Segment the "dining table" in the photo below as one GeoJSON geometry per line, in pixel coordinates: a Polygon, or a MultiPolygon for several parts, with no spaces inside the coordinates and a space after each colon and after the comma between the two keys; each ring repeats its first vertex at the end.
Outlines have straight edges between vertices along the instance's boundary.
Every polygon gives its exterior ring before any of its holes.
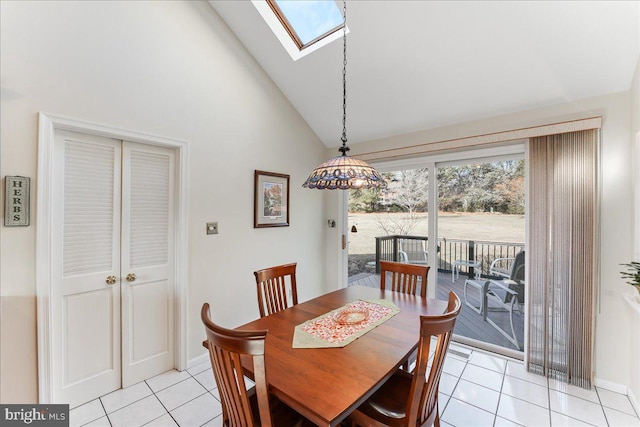
{"type": "MultiPolygon", "coordinates": [[[[235,329],[248,330],[268,330],[265,347],[265,359],[269,392],[318,426],[336,426],[378,389],[409,357],[418,345],[421,315],[441,315],[447,310],[447,301],[434,299],[363,286],[350,286],[325,294],[240,326],[235,329]],[[333,348],[293,348],[292,343],[296,326],[354,302],[381,299],[391,302],[399,309],[398,313],[343,347],[333,348]]],[[[251,359],[242,359],[245,375],[252,379],[253,369],[251,359]]]]}

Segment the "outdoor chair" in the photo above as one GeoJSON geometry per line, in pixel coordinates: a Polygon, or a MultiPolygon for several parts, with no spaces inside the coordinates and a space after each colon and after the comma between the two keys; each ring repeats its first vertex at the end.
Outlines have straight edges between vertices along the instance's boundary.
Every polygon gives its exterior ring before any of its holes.
{"type": "Polygon", "coordinates": [[[416,367],[413,374],[399,369],[370,397],[350,415],[348,419],[352,426],[430,426],[439,426],[438,387],[445,359],[456,320],[461,308],[460,298],[454,293],[450,291],[447,313],[437,316],[420,316],[420,331],[416,367]],[[430,348],[435,342],[435,350],[430,368],[428,369],[430,348]]]}
{"type": "Polygon", "coordinates": [[[428,253],[426,249],[426,241],[421,239],[420,240],[408,239],[398,239],[399,248],[398,252],[400,257],[400,262],[404,263],[428,265],[428,253]]]}
{"type": "Polygon", "coordinates": [[[464,294],[465,304],[484,317],[482,318],[493,327],[519,350],[520,348],[515,331],[514,322],[514,312],[523,312],[525,297],[525,252],[522,251],[517,254],[512,263],[508,278],[500,280],[489,280],[467,279],[464,286],[464,294]],[[511,333],[509,333],[501,326],[489,316],[489,312],[507,312],[508,315],[511,333]],[[481,301],[479,307],[470,303],[467,298],[467,292],[469,286],[479,289],[481,301]]]}
{"type": "Polygon", "coordinates": [[[224,426],[235,427],[284,426],[301,426],[312,425],[310,422],[269,393],[265,360],[265,342],[267,334],[267,330],[232,330],[224,328],[211,321],[209,313],[209,303],[204,303],[201,310],[201,319],[205,327],[207,339],[203,344],[208,348],[214,377],[219,393],[222,406],[222,421],[224,426]],[[241,356],[249,356],[253,361],[255,386],[247,390],[241,362],[241,356]]]}
{"type": "Polygon", "coordinates": [[[494,259],[490,265],[489,270],[489,275],[494,276],[498,276],[504,278],[509,278],[513,262],[515,259],[515,257],[505,257],[503,258],[498,258],[494,259]]]}
{"type": "Polygon", "coordinates": [[[289,305],[288,296],[289,290],[292,305],[298,305],[296,277],[296,263],[292,263],[263,269],[254,272],[257,289],[258,304],[261,317],[286,309],[289,305]]]}

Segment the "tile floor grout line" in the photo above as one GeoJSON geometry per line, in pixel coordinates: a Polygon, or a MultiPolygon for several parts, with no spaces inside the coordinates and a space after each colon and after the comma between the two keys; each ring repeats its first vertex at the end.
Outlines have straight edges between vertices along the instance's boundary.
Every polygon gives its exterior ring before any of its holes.
{"type": "MultiPolygon", "coordinates": [[[[163,414],[144,424],[142,425],[146,425],[159,418],[165,415],[169,415],[177,426],[181,426],[178,422],[173,416],[162,401],[156,394],[152,389],[153,396],[158,400],[158,401],[162,407],[165,411],[165,414],[163,414]]],[[[166,388],[162,390],[165,390],[169,388],[169,387],[166,388]]],[[[174,384],[175,385],[179,383],[174,384]]]]}
{"type": "Polygon", "coordinates": [[[502,374],[502,378],[501,385],[498,397],[498,401],[495,409],[493,426],[495,427],[495,425],[497,422],[498,415],[500,404],[500,402],[502,398],[505,378],[506,378],[507,363],[505,363],[504,371],[502,374]]]}
{"type": "Polygon", "coordinates": [[[110,418],[108,417],[108,413],[106,409],[102,400],[102,397],[99,397],[98,399],[102,407],[105,414],[104,416],[105,416],[110,426],[112,426],[112,424],[110,418]]]}
{"type": "Polygon", "coordinates": [[[604,406],[600,397],[600,395],[598,392],[597,387],[594,386],[594,389],[597,397],[600,404],[601,409],[604,416],[605,422],[607,423],[607,427],[611,425],[608,419],[606,411],[604,410],[604,406]]]}
{"type": "MultiPolygon", "coordinates": [[[[445,411],[449,406],[451,402],[452,399],[454,399],[453,394],[461,380],[461,378],[468,364],[468,359],[465,363],[465,366],[461,372],[459,376],[451,375],[453,374],[447,374],[458,378],[457,379],[455,385],[453,388],[446,405],[445,406],[442,410],[442,415],[444,415],[445,411]]],[[[443,370],[441,373],[444,372],[443,370]]],[[[443,364],[444,366],[444,361],[443,364]]],[[[442,416],[441,419],[442,421],[442,416]]]]}
{"type": "MultiPolygon", "coordinates": [[[[599,390],[602,388],[598,387],[595,387],[594,385],[594,389],[595,389],[599,399],[602,407],[616,411],[632,417],[640,418],[633,405],[630,400],[628,395],[623,395],[620,393],[613,392],[609,390],[605,389],[601,389],[611,393],[613,393],[620,394],[625,397],[626,397],[627,401],[628,404],[629,402],[629,406],[633,412],[633,414],[624,411],[604,404],[601,399],[599,390]]],[[[606,411],[605,414],[606,416],[606,411]]]]}
{"type": "MultiPolygon", "coordinates": [[[[592,423],[581,420],[573,416],[568,415],[567,413],[563,413],[549,409],[551,413],[555,413],[563,416],[572,420],[574,420],[581,423],[586,424],[590,426],[597,427],[597,424],[592,424],[592,423]]],[[[609,424],[607,421],[607,425],[609,425],[609,424]]]]}
{"type": "MultiPolygon", "coordinates": [[[[462,362],[464,366],[459,375],[446,374],[454,378],[454,385],[448,399],[446,404],[439,413],[444,415],[445,411],[449,409],[452,399],[476,409],[493,414],[493,426],[497,425],[499,416],[498,411],[503,397],[508,397],[534,406],[540,408],[547,409],[550,425],[554,413],[575,421],[587,424],[591,423],[583,421],[570,415],[566,412],[560,412],[556,411],[551,408],[551,395],[557,393],[556,397],[575,398],[582,402],[599,406],[604,415],[604,418],[607,425],[612,425],[605,409],[608,409],[632,418],[639,419],[636,412],[635,408],[631,405],[632,410],[636,415],[605,405],[602,399],[600,390],[596,387],[593,388],[596,394],[597,402],[593,400],[572,394],[568,391],[558,390],[552,387],[548,379],[545,378],[547,392],[548,408],[519,397],[504,392],[505,382],[509,379],[514,379],[529,384],[545,387],[539,383],[531,381],[526,377],[521,377],[507,374],[507,369],[511,362],[523,368],[523,362],[517,360],[512,362],[511,359],[501,358],[506,361],[502,372],[488,368],[479,364],[471,363],[473,350],[466,361],[461,358],[457,358],[458,362],[462,362]],[[498,393],[498,401],[495,411],[488,411],[467,401],[456,398],[454,396],[455,391],[461,386],[464,374],[470,366],[474,368],[479,368],[491,373],[502,375],[500,390],[498,391],[464,378],[464,381],[479,387],[484,387],[490,390],[498,393]]],[[[200,375],[209,368],[206,368],[196,374],[187,371],[188,377],[161,389],[154,391],[146,380],[143,381],[147,387],[151,392],[151,394],[128,404],[111,412],[111,414],[140,402],[148,397],[153,396],[158,400],[165,413],[144,424],[146,425],[168,414],[176,425],[180,427],[189,427],[187,426],[181,426],[158,396],[158,394],[191,378],[206,391],[191,399],[177,406],[174,410],[179,408],[201,397],[205,394],[211,395],[215,401],[220,402],[219,398],[215,396],[213,392],[216,389],[208,390],[206,386],[196,379],[194,375],[200,375]]],[[[110,426],[113,426],[105,407],[102,398],[109,394],[98,398],[104,414],[89,422],[84,424],[86,426],[105,416],[110,426]]],[[[220,417],[223,414],[220,414],[202,424],[203,426],[220,417]]],[[[612,392],[616,395],[625,396],[630,404],[629,397],[620,393],[612,392]]],[[[519,422],[514,421],[504,418],[508,421],[520,425],[519,422]]],[[[481,351],[477,353],[485,355],[488,354],[481,351]]],[[[618,400],[612,400],[615,404],[618,400]]],[[[441,418],[442,422],[447,422],[441,418]]]]}

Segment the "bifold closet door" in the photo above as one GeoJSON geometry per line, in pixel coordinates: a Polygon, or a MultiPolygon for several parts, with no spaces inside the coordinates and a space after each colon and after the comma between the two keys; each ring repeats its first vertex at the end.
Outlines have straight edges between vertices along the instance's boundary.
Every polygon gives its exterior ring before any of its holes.
{"type": "Polygon", "coordinates": [[[174,368],[174,309],[175,151],[164,148],[60,130],[56,134],[55,155],[54,201],[52,247],[52,352],[54,401],[74,406],[174,368]]]}
{"type": "Polygon", "coordinates": [[[122,181],[122,253],[121,257],[122,279],[121,291],[122,299],[122,352],[123,388],[173,368],[174,363],[174,188],[175,154],[172,150],[124,141],[123,146],[122,181]]]}
{"type": "Polygon", "coordinates": [[[53,390],[55,403],[69,403],[72,407],[119,388],[121,384],[120,248],[121,174],[121,141],[89,135],[61,131],[56,133],[55,146],[55,171],[53,187],[52,238],[52,273],[51,312],[53,390]]]}

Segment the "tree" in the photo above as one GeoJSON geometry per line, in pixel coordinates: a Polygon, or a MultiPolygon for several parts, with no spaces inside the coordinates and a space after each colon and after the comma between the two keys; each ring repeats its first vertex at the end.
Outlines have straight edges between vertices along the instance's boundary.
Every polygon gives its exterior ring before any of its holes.
{"type": "Polygon", "coordinates": [[[377,189],[355,189],[349,190],[349,212],[372,212],[376,211],[379,203],[380,195],[380,191],[377,189]]]}
{"type": "Polygon", "coordinates": [[[389,189],[389,195],[388,199],[390,203],[395,204],[399,206],[409,213],[409,216],[412,217],[414,212],[421,208],[426,209],[428,197],[428,169],[412,169],[398,172],[396,181],[392,188],[389,189]]]}

